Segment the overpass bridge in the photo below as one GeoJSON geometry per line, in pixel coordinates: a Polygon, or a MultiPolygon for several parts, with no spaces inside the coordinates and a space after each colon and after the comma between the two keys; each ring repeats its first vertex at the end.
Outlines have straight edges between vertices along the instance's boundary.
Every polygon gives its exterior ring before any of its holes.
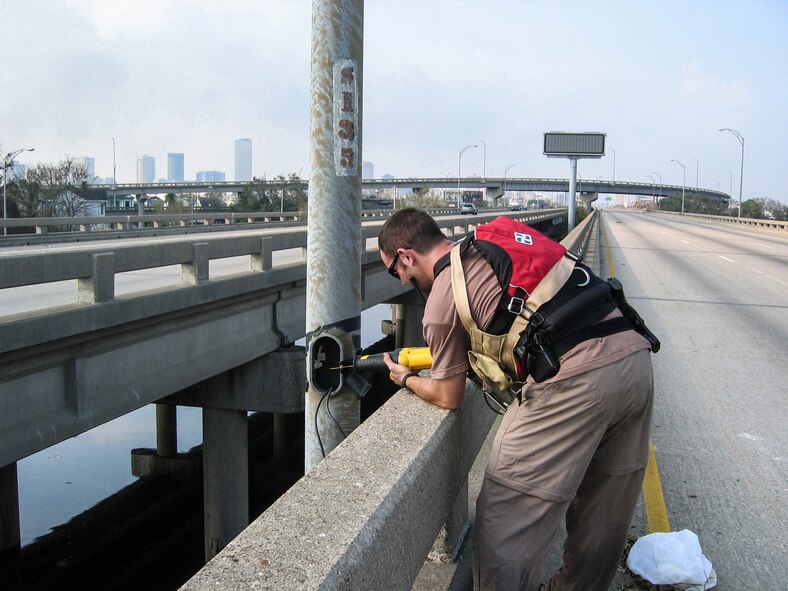
{"type": "MultiPolygon", "coordinates": [[[[0,252],[0,286],[5,289],[67,279],[75,290],[74,303],[0,318],[0,495],[4,509],[13,503],[15,460],[143,405],[158,401],[166,431],[166,409],[174,404],[203,405],[206,424],[205,476],[208,481],[238,482],[236,489],[206,490],[206,501],[227,521],[205,525],[209,534],[225,541],[239,532],[236,507],[243,507],[243,466],[226,460],[244,457],[242,417],[248,409],[287,414],[303,408],[303,351],[290,345],[304,334],[304,229],[285,229],[122,242],[110,247],[87,244],[0,252]],[[180,283],[128,294],[117,287],[124,271],[179,265],[180,283]],[[246,269],[215,277],[217,260],[242,257],[246,269]]],[[[664,460],[662,473],[676,528],[687,527],[701,533],[704,549],[731,588],[746,588],[754,580],[764,589],[785,574],[784,556],[763,532],[785,528],[784,467],[771,459],[784,452],[784,405],[779,405],[787,371],[782,361],[785,330],[784,299],[786,240],[759,234],[749,240],[736,229],[714,230],[703,217],[605,212],[602,237],[609,253],[596,264],[619,273],[631,299],[663,341],[663,351],[656,358],[660,407],[655,418],[655,446],[664,460]],[[736,562],[741,543],[761,557],[757,569],[736,562]],[[705,354],[698,342],[713,342],[713,353],[705,354]],[[737,482],[735,489],[714,487],[715,482],[737,482]],[[735,284],[738,297],[724,292],[727,284],[735,284]],[[712,246],[710,235],[719,233],[721,247],[712,246]],[[700,490],[705,503],[692,505],[700,490]]],[[[262,581],[299,581],[310,589],[325,581],[395,581],[398,588],[414,577],[447,515],[443,550],[448,552],[464,534],[462,505],[467,506],[467,471],[493,417],[474,395],[461,412],[442,411],[399,394],[236,540],[185,587],[191,589],[252,587],[262,581]]],[[[387,276],[374,248],[375,222],[364,227],[363,307],[396,299],[404,322],[412,305],[402,287],[387,276]]],[[[439,219],[447,234],[463,233],[486,217],[439,219]]],[[[557,212],[512,212],[513,217],[546,224],[557,212]]],[[[10,529],[4,514],[2,534],[7,541],[10,529]]],[[[582,237],[596,233],[582,226],[582,237]]]]}
{"type": "MultiPolygon", "coordinates": [[[[458,186],[465,190],[483,190],[489,198],[501,197],[505,191],[562,192],[569,192],[569,179],[531,178],[496,178],[464,177],[460,179],[454,178],[424,178],[380,179],[368,179],[360,181],[364,190],[387,189],[418,189],[422,188],[456,190],[458,186]]],[[[725,201],[731,199],[729,194],[716,190],[649,183],[603,180],[582,180],[578,181],[578,191],[585,193],[602,193],[649,196],[668,196],[682,192],[682,189],[716,200],[725,201]]],[[[252,183],[235,181],[203,183],[186,181],[181,182],[116,184],[105,187],[109,196],[132,195],[160,195],[170,193],[238,193],[252,183]]],[[[297,186],[308,191],[308,182],[304,180],[279,182],[265,181],[265,187],[275,190],[281,190],[297,186]]]]}

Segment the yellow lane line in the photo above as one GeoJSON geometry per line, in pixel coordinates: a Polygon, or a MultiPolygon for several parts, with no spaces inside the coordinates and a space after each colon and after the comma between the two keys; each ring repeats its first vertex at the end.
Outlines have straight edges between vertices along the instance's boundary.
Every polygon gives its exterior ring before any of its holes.
{"type": "MultiPolygon", "coordinates": [[[[662,532],[667,532],[671,531],[663,494],[656,457],[652,441],[649,441],[649,456],[643,486],[644,503],[646,512],[646,522],[647,533],[662,532]]],[[[604,225],[600,223],[601,236],[607,259],[609,276],[615,276],[612,254],[607,239],[604,225]]]]}

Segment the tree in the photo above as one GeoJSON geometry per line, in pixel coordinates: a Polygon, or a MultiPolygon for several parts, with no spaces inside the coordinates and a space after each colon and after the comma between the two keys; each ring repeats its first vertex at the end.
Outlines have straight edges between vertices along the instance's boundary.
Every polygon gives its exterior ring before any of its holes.
{"type": "MultiPolygon", "coordinates": [[[[692,192],[685,192],[684,201],[684,211],[687,213],[692,213],[712,215],[724,215],[727,205],[724,201],[714,199],[692,192]]],[[[682,197],[681,193],[677,192],[660,200],[660,210],[681,212],[682,197]]]]}
{"type": "MultiPolygon", "coordinates": [[[[273,196],[273,192],[269,187],[267,181],[254,176],[252,181],[242,189],[238,196],[238,200],[230,207],[230,211],[239,212],[272,211],[273,196]]],[[[276,210],[278,210],[278,198],[276,210]]]]}
{"type": "Polygon", "coordinates": [[[741,217],[749,218],[762,219],[764,216],[763,204],[755,199],[749,199],[742,202],[741,217]]]}
{"type": "MultiPolygon", "coordinates": [[[[286,180],[287,184],[285,189],[284,204],[284,211],[306,211],[308,207],[308,194],[306,189],[303,185],[299,175],[291,172],[286,180]]],[[[281,176],[276,178],[284,180],[281,176]]]]}
{"type": "Polygon", "coordinates": [[[75,217],[86,209],[85,200],[79,195],[79,191],[87,188],[87,170],[85,166],[68,158],[58,163],[50,164],[38,163],[28,170],[24,189],[25,195],[20,195],[19,209],[24,217],[75,217]]]}
{"type": "Polygon", "coordinates": [[[440,193],[425,187],[420,188],[413,188],[411,194],[406,197],[408,205],[421,209],[427,209],[441,207],[443,204],[440,193]]]}

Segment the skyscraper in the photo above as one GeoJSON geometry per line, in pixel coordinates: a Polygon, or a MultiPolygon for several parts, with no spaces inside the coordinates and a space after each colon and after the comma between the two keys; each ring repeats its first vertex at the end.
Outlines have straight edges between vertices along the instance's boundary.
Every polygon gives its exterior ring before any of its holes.
{"type": "Polygon", "coordinates": [[[218,171],[212,170],[210,171],[198,171],[196,174],[196,182],[225,182],[225,173],[222,171],[218,171]]]}
{"type": "Polygon", "coordinates": [[[91,157],[83,156],[78,157],[72,157],[73,162],[80,164],[84,166],[86,171],[86,179],[88,183],[93,183],[96,178],[95,169],[95,158],[91,157]]]}
{"type": "Polygon", "coordinates": [[[252,179],[252,140],[249,138],[240,138],[235,141],[235,181],[248,181],[252,179]]]}
{"type": "Polygon", "coordinates": [[[374,163],[366,161],[362,161],[362,179],[374,179],[374,163]]]}
{"type": "Polygon", "coordinates": [[[184,179],[184,153],[167,153],[167,180],[182,182],[184,179]]]}
{"type": "Polygon", "coordinates": [[[154,182],[155,176],[155,157],[144,155],[137,159],[137,182],[146,183],[150,183],[154,182]]]}

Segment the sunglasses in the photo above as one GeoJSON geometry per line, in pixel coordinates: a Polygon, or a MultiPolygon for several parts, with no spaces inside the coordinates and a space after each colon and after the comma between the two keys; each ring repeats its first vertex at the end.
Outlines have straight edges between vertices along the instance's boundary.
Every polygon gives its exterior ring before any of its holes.
{"type": "Polygon", "coordinates": [[[399,260],[399,253],[396,253],[391,263],[388,268],[388,273],[393,277],[398,280],[401,278],[398,272],[395,268],[399,260]]]}

